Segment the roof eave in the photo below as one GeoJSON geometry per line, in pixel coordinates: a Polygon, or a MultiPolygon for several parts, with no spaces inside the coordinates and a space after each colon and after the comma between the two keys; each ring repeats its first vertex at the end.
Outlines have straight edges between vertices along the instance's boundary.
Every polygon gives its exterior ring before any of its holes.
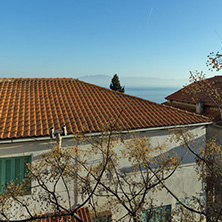
{"type": "MultiPolygon", "coordinates": [[[[178,125],[165,126],[157,127],[153,127],[136,129],[128,130],[122,130],[120,133],[124,134],[131,133],[143,132],[152,131],[167,130],[175,128],[184,127],[196,127],[210,125],[214,122],[199,122],[201,123],[197,123],[178,125]]],[[[40,141],[53,140],[48,136],[44,136],[46,137],[25,138],[8,139],[0,140],[0,144],[18,143],[25,142],[31,142],[40,141]]],[[[94,136],[100,136],[102,132],[96,132],[94,133],[86,133],[83,135],[87,137],[94,136]]],[[[66,136],[61,137],[64,139],[70,139],[75,137],[75,134],[70,134],[66,136]]],[[[117,134],[117,131],[116,132],[117,134]]]]}

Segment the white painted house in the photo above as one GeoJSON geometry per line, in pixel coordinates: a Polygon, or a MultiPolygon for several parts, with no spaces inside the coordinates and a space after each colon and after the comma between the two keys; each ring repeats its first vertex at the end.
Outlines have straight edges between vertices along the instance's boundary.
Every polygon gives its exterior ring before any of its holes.
{"type": "MultiPolygon", "coordinates": [[[[176,127],[188,128],[195,136],[197,140],[205,136],[207,126],[211,124],[206,117],[167,106],[122,93],[117,92],[104,88],[74,79],[57,78],[45,79],[0,79],[0,184],[4,184],[5,181],[14,180],[19,174],[21,181],[25,176],[25,167],[24,162],[32,162],[36,160],[42,152],[48,152],[57,142],[50,138],[49,128],[59,129],[65,125],[67,129],[67,135],[63,137],[62,146],[73,146],[73,137],[76,133],[95,134],[99,135],[103,128],[104,124],[117,119],[121,126],[122,132],[126,134],[126,140],[130,140],[130,135],[133,134],[150,138],[152,146],[159,144],[165,144],[168,151],[175,151],[178,155],[182,156],[185,151],[178,143],[170,141],[169,129],[176,127]]],[[[172,177],[166,181],[167,185],[177,196],[182,201],[194,195],[202,190],[202,183],[198,179],[194,168],[195,164],[194,156],[188,153],[183,160],[182,167],[176,171],[172,177]]],[[[175,210],[177,201],[166,190],[153,194],[158,201],[156,205],[160,204],[175,210]]],[[[128,162],[122,162],[121,167],[126,169],[131,167],[128,162]]],[[[121,216],[112,212],[113,218],[117,218],[121,216]]],[[[117,149],[121,149],[122,144],[118,143],[117,149]]],[[[70,187],[70,191],[74,192],[74,187],[70,187]]],[[[4,186],[0,190],[0,192],[4,192],[4,186]]],[[[18,213],[22,212],[21,208],[18,213]]]]}

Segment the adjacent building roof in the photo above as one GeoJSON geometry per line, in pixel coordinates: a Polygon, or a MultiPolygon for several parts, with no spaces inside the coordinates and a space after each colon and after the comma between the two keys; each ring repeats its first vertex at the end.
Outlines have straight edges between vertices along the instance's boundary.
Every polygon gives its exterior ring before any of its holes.
{"type": "MultiPolygon", "coordinates": [[[[203,115],[207,116],[212,121],[216,124],[218,125],[222,125],[221,115],[220,114],[219,110],[215,107],[213,107],[205,106],[203,115]]],[[[174,102],[166,102],[163,104],[170,106],[180,109],[195,113],[196,111],[196,106],[193,104],[174,102]]]]}
{"type": "MultiPolygon", "coordinates": [[[[189,86],[187,86],[166,97],[165,99],[171,101],[178,101],[187,103],[196,104],[197,101],[203,101],[206,107],[207,106],[216,107],[213,101],[202,91],[201,91],[194,96],[187,90],[189,86]]],[[[214,91],[214,89],[216,89],[219,95],[219,97],[222,98],[222,76],[214,76],[214,77],[206,79],[204,85],[204,87],[208,88],[209,90],[214,91]],[[212,88],[209,88],[210,87],[212,88]]],[[[218,99],[220,100],[222,99],[218,99]]],[[[220,102],[222,101],[218,101],[220,102]]]]}
{"type": "Polygon", "coordinates": [[[50,128],[59,129],[62,125],[66,125],[68,134],[72,134],[80,132],[99,132],[105,127],[103,126],[111,121],[118,121],[122,128],[128,130],[155,127],[170,126],[182,124],[191,124],[205,122],[209,121],[206,117],[167,106],[111,90],[81,81],[77,79],[55,78],[32,78],[13,78],[9,79],[0,79],[0,139],[24,138],[48,136],[50,128]]]}
{"type": "MultiPolygon", "coordinates": [[[[34,222],[49,222],[53,221],[66,222],[70,221],[71,222],[76,222],[80,221],[76,219],[69,215],[58,216],[54,216],[53,215],[56,215],[56,212],[55,214],[45,215],[43,216],[46,216],[45,218],[39,219],[34,220],[34,222]],[[51,217],[47,217],[47,216],[53,216],[51,217]]],[[[89,212],[89,209],[86,207],[82,207],[84,208],[80,208],[77,212],[76,210],[76,213],[84,222],[91,222],[93,221],[91,216],[89,212]]]]}
{"type": "Polygon", "coordinates": [[[171,106],[185,110],[192,112],[196,112],[196,108],[195,105],[198,101],[202,101],[204,104],[204,111],[203,115],[207,116],[208,117],[215,123],[222,126],[222,122],[220,113],[216,105],[217,104],[221,106],[222,90],[222,76],[214,76],[214,77],[206,79],[203,85],[205,88],[208,93],[209,91],[209,96],[201,90],[195,95],[191,94],[193,93],[189,91],[189,86],[185,87],[166,97],[166,99],[169,101],[164,103],[166,105],[171,106]],[[216,104],[212,101],[215,100],[216,104]]]}

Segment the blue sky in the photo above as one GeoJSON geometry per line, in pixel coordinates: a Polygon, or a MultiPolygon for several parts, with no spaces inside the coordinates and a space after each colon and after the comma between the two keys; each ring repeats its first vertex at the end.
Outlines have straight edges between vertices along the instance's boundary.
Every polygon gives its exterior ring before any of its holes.
{"type": "MultiPolygon", "coordinates": [[[[222,5],[222,0],[118,0],[11,0],[0,0],[0,77],[77,77],[85,75],[94,75],[101,74],[110,76],[116,73],[121,77],[150,77],[188,79],[189,71],[199,70],[208,71],[205,64],[208,54],[212,51],[221,51],[222,25],[222,17],[221,13],[222,5]]],[[[207,77],[220,74],[217,72],[213,73],[207,72],[207,77]]]]}

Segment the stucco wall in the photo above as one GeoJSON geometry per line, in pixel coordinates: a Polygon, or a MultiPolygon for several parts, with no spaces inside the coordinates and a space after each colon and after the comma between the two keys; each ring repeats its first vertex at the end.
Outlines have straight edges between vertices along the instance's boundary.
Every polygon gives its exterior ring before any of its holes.
{"type": "Polygon", "coordinates": [[[207,138],[208,140],[212,139],[216,139],[216,142],[221,145],[222,145],[222,126],[218,126],[213,124],[211,126],[210,124],[207,128],[207,138]]]}
{"type": "MultiPolygon", "coordinates": [[[[189,152],[183,160],[183,164],[166,183],[170,190],[172,190],[177,197],[182,200],[182,199],[191,197],[197,193],[202,191],[202,185],[201,181],[199,181],[195,171],[195,165],[194,156],[189,152]]],[[[56,142],[49,139],[48,140],[40,141],[16,142],[6,144],[2,143],[0,145],[0,157],[20,156],[27,155],[32,155],[32,161],[36,160],[42,152],[46,152],[56,145],[56,142]]],[[[143,132],[138,132],[133,134],[140,137],[149,137],[152,146],[160,145],[161,144],[165,144],[167,148],[167,152],[174,151],[181,157],[187,150],[178,143],[173,142],[169,140],[170,136],[167,129],[157,130],[150,130],[143,132]]],[[[153,196],[157,200],[156,205],[161,205],[172,204],[172,208],[176,208],[176,200],[165,190],[163,190],[149,195],[153,196]]],[[[195,139],[199,139],[205,136],[206,131],[205,126],[199,126],[190,128],[191,132],[195,135],[195,139]]],[[[74,144],[74,140],[69,138],[70,139],[62,139],[62,146],[71,146],[74,144]]],[[[129,168],[131,167],[128,161],[121,161],[121,168],[129,168]]],[[[74,195],[73,191],[74,183],[69,186],[71,195],[73,196],[73,205],[74,201],[74,195]]],[[[123,143],[118,143],[116,147],[117,152],[122,149],[123,143]]],[[[58,188],[62,196],[66,192],[63,192],[64,188],[61,183],[61,186],[58,188]]],[[[126,141],[130,139],[131,134],[125,134],[124,136],[126,141]]],[[[86,151],[88,145],[87,143],[83,147],[86,151]]],[[[113,215],[116,217],[121,216],[121,212],[119,215],[113,215]]],[[[36,210],[37,212],[37,206],[35,206],[36,210]]]]}

